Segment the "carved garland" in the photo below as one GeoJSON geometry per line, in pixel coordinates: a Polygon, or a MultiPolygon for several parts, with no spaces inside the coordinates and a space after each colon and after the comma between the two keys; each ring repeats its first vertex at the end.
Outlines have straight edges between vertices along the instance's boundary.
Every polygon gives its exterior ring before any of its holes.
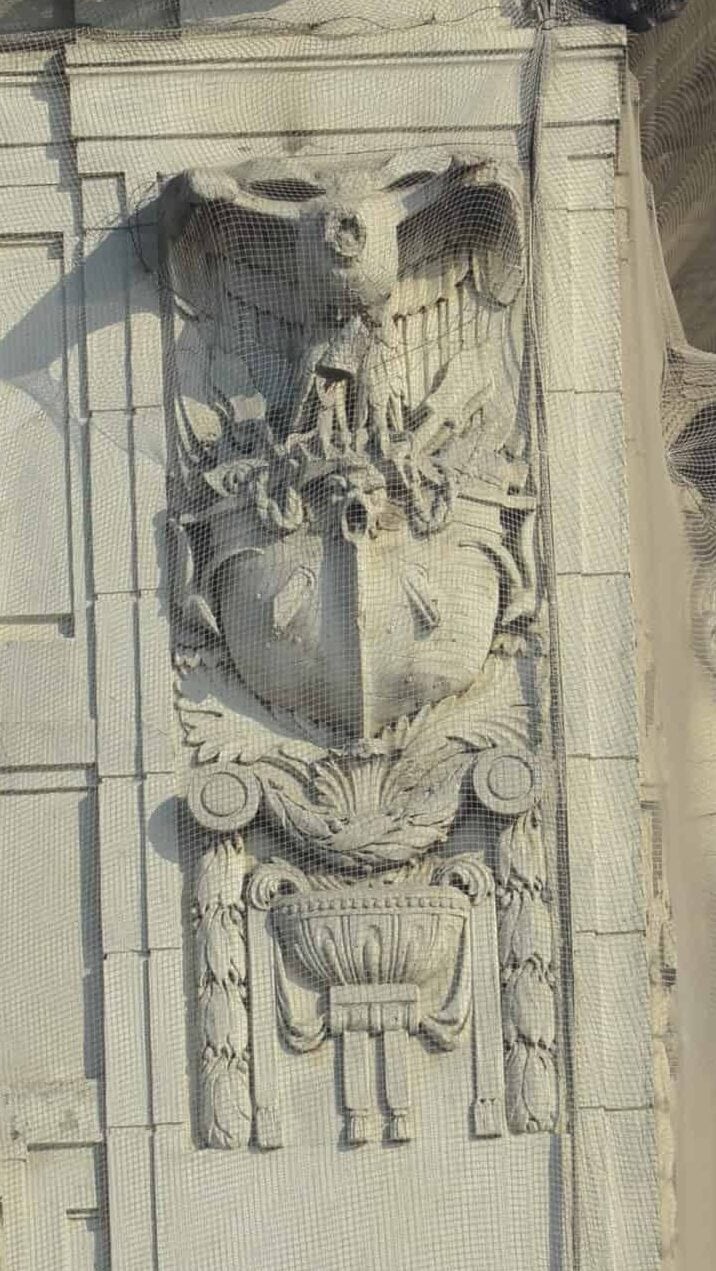
{"type": "Polygon", "coordinates": [[[243,840],[237,835],[210,840],[201,854],[196,872],[193,911],[198,1006],[199,1053],[201,1098],[200,1123],[203,1142],[209,1147],[234,1148],[247,1146],[251,1134],[252,1110],[248,1024],[246,938],[243,893],[246,869],[243,840]]]}
{"type": "Polygon", "coordinates": [[[556,1059],[555,983],[552,965],[552,921],[545,897],[545,865],[539,805],[535,805],[500,834],[497,874],[499,941],[504,1036],[506,1051],[505,1073],[508,1123],[515,1133],[553,1128],[557,1110],[556,1059]]]}

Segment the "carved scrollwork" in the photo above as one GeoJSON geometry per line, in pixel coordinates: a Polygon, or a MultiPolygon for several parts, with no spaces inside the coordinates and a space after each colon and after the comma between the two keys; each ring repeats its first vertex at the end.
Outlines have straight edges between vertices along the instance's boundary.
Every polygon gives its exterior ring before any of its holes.
{"type": "Polygon", "coordinates": [[[278,896],[309,891],[310,884],[305,874],[299,869],[286,861],[277,858],[255,868],[250,877],[247,889],[247,903],[257,910],[268,911],[274,899],[278,896]]]}
{"type": "Polygon", "coordinates": [[[209,770],[200,769],[193,775],[188,794],[188,804],[196,820],[207,829],[223,832],[235,831],[249,824],[258,810],[261,795],[258,781],[249,768],[229,763],[212,765],[209,770]]]}
{"type": "Polygon", "coordinates": [[[494,880],[490,871],[481,859],[472,853],[461,853],[440,862],[433,873],[433,882],[439,886],[450,886],[464,893],[474,905],[480,904],[494,895],[494,880]]]}

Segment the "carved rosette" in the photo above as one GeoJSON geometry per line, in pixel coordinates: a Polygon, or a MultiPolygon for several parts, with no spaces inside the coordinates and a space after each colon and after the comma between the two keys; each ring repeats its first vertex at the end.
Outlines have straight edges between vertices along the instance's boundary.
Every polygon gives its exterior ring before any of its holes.
{"type": "Polygon", "coordinates": [[[553,1128],[556,1104],[554,1015],[550,925],[538,824],[540,704],[533,686],[540,657],[540,604],[534,530],[539,512],[531,420],[520,404],[524,261],[518,177],[491,160],[425,151],[419,162],[398,155],[361,170],[252,163],[222,174],[189,173],[170,182],[159,203],[159,222],[167,242],[168,280],[183,302],[176,338],[170,533],[172,602],[177,644],[177,706],[189,755],[187,801],[194,821],[210,836],[197,872],[195,911],[204,1142],[210,1145],[280,1148],[286,1133],[279,1078],[287,1053],[304,1054],[332,1041],[342,1050],[344,1140],[356,1146],[380,1134],[380,1115],[369,1077],[377,1047],[387,1142],[408,1142],[416,1132],[409,1066],[416,1046],[447,1053],[472,1036],[474,1136],[487,1137],[513,1131],[553,1128]]]}

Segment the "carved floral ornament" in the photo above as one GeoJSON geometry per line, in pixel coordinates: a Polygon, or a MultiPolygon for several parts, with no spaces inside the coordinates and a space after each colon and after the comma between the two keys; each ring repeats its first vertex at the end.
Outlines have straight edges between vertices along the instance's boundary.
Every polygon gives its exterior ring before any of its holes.
{"type": "Polygon", "coordinates": [[[513,1131],[553,1128],[557,1113],[553,956],[541,816],[543,627],[536,554],[539,496],[530,414],[523,401],[524,252],[519,178],[489,159],[432,152],[400,155],[360,166],[257,161],[223,173],[185,173],[167,184],[159,204],[169,284],[176,299],[173,350],[175,401],[169,481],[179,715],[188,747],[188,809],[205,834],[195,891],[202,1132],[207,1145],[276,1147],[284,1142],[279,1074],[286,1053],[317,1049],[331,1036],[342,1049],[344,1135],[354,1145],[377,1135],[379,1114],[368,1080],[370,1046],[380,1049],[387,1140],[402,1143],[415,1133],[409,1075],[412,1037],[436,1052],[470,1044],[473,1062],[472,1128],[477,1137],[513,1131]]]}

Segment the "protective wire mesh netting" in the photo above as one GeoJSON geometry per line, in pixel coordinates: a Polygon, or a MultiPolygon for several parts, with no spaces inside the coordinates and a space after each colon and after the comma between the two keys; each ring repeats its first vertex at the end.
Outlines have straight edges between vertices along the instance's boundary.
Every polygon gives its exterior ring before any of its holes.
{"type": "Polygon", "coordinates": [[[354,0],[19,0],[0,4],[1,394],[4,437],[0,703],[5,719],[0,1085],[0,1268],[403,1267],[708,1267],[714,1233],[709,1201],[716,1165],[710,1112],[716,1033],[711,774],[716,573],[714,406],[713,324],[713,77],[716,25],[707,5],[669,0],[435,0],[392,6],[354,0]],[[642,90],[641,137],[619,26],[632,28],[629,58],[642,90]],[[400,1146],[399,1153],[348,1153],[369,1143],[400,1146]]]}

